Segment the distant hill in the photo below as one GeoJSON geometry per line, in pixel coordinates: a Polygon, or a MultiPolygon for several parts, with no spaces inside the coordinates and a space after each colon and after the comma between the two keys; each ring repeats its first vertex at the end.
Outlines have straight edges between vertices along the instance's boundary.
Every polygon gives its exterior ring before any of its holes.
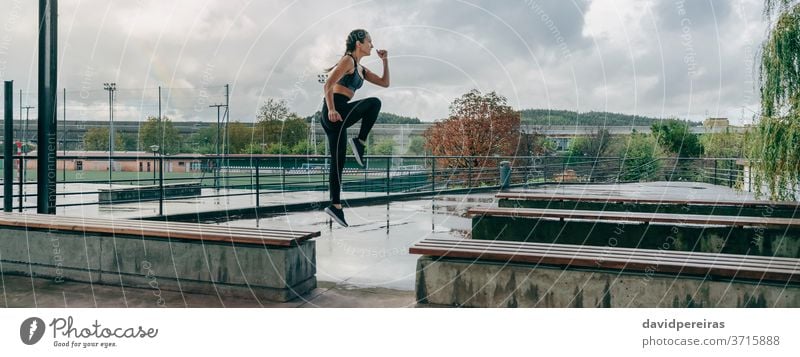
{"type": "MultiPolygon", "coordinates": [[[[376,123],[381,124],[421,124],[422,122],[417,118],[403,116],[390,113],[385,113],[381,112],[378,117],[376,123]]],[[[311,122],[312,116],[305,117],[306,122],[311,122]]],[[[318,116],[320,113],[318,110],[314,115],[318,116]]]]}
{"type": "MultiPolygon", "coordinates": [[[[592,112],[578,113],[573,111],[561,110],[533,109],[520,110],[523,124],[542,125],[555,125],[600,126],[648,126],[663,119],[656,118],[615,113],[603,112],[592,112]]],[[[689,126],[698,126],[702,123],[689,121],[689,126]]]]}

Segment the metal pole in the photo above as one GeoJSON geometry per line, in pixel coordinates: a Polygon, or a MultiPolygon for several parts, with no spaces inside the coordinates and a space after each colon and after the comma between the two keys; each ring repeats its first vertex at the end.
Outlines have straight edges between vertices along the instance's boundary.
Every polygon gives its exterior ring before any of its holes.
{"type": "Polygon", "coordinates": [[[387,158],[386,173],[386,189],[387,197],[390,193],[390,174],[391,162],[390,158],[387,158]]]}
{"type": "Polygon", "coordinates": [[[153,185],[156,185],[157,183],[157,178],[156,173],[157,169],[156,169],[158,161],[157,160],[157,151],[153,151],[154,158],[152,167],[153,173],[153,185]]]}
{"type": "MultiPolygon", "coordinates": [[[[63,88],[63,100],[62,98],[63,106],[63,128],[64,132],[62,135],[62,155],[66,157],[66,148],[67,136],[68,130],[67,132],[66,111],[66,88],[63,88]]],[[[62,159],[62,182],[66,182],[66,163],[65,159],[62,159]]]]}
{"type": "Polygon", "coordinates": [[[367,188],[368,168],[368,158],[365,158],[364,180],[363,189],[365,198],[367,195],[367,188]]]}
{"type": "Polygon", "coordinates": [[[13,161],[13,81],[5,81],[4,84],[4,155],[3,163],[4,181],[4,201],[3,208],[5,212],[11,212],[13,201],[13,172],[14,168],[13,161]]]}
{"type": "Polygon", "coordinates": [[[468,165],[468,188],[471,188],[472,186],[472,162],[471,159],[468,165]]]}
{"type": "Polygon", "coordinates": [[[35,108],[32,106],[23,106],[22,108],[26,110],[25,124],[24,126],[22,138],[22,152],[24,153],[26,152],[25,147],[25,143],[26,143],[28,139],[27,139],[29,124],[29,113],[30,109],[35,108]]]}
{"type": "Polygon", "coordinates": [[[432,156],[431,158],[432,162],[431,169],[431,183],[432,183],[431,187],[431,191],[434,192],[435,190],[435,171],[436,161],[435,157],[432,156]]]}
{"type": "Polygon", "coordinates": [[[161,86],[159,86],[158,89],[158,118],[159,126],[161,129],[161,134],[160,147],[164,150],[165,150],[164,141],[164,127],[162,121],[162,113],[161,90],[161,86]]]}
{"type": "Polygon", "coordinates": [[[216,152],[214,182],[215,189],[219,190],[219,179],[221,162],[220,159],[220,149],[221,133],[220,112],[220,108],[224,105],[220,104],[215,104],[208,107],[216,107],[217,111],[217,121],[216,144],[216,152]]]}
{"type": "Polygon", "coordinates": [[[159,159],[159,216],[163,216],[164,214],[164,160],[163,155],[161,150],[158,159],[159,159]]]}
{"type": "MultiPolygon", "coordinates": [[[[223,147],[223,151],[225,154],[225,165],[230,167],[228,155],[230,151],[229,124],[229,86],[227,83],[225,86],[225,111],[224,115],[225,121],[225,144],[227,144],[223,147]]],[[[226,178],[226,186],[230,186],[230,180],[229,175],[226,178]]]]}
{"type": "Polygon", "coordinates": [[[39,0],[39,20],[38,83],[38,96],[39,118],[38,122],[37,179],[37,212],[41,214],[56,214],[56,160],[57,132],[56,112],[57,92],[57,66],[58,0],[39,0]]]}
{"type": "Polygon", "coordinates": [[[255,166],[256,198],[256,207],[260,206],[260,181],[259,158],[255,158],[255,166]]]}
{"type": "Polygon", "coordinates": [[[112,183],[113,161],[113,157],[115,142],[114,143],[115,134],[113,122],[113,93],[116,89],[116,84],[112,82],[113,83],[104,83],[104,90],[107,90],[109,93],[109,119],[110,123],[109,134],[109,169],[108,167],[109,175],[109,187],[112,183]]]}
{"type": "Polygon", "coordinates": [[[286,193],[286,183],[285,166],[284,168],[282,164],[281,166],[281,170],[282,174],[281,179],[282,177],[282,192],[286,193]]]}
{"type": "Polygon", "coordinates": [[[24,158],[24,154],[20,155],[19,164],[19,173],[18,190],[19,194],[18,199],[18,211],[23,213],[24,197],[24,177],[23,173],[25,168],[24,158]]]}
{"type": "Polygon", "coordinates": [[[717,185],[717,160],[713,160],[714,164],[714,175],[713,184],[716,185],[717,185]]]}

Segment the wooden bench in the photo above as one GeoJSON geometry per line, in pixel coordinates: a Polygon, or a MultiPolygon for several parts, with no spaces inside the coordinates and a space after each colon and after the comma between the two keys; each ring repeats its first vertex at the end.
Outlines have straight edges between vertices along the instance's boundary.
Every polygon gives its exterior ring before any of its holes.
{"type": "Polygon", "coordinates": [[[468,214],[473,216],[472,239],[485,240],[526,241],[544,243],[555,243],[704,252],[717,253],[746,254],[795,258],[800,258],[800,219],[712,215],[670,214],[665,213],[519,208],[483,208],[468,209],[468,214]]]}
{"type": "Polygon", "coordinates": [[[15,273],[64,280],[71,280],[149,288],[157,280],[159,289],[256,297],[276,301],[287,301],[304,294],[316,287],[315,243],[310,239],[320,236],[319,232],[251,228],[205,224],[124,219],[90,218],[17,213],[0,213],[0,259],[4,273],[15,273]]]}
{"type": "Polygon", "coordinates": [[[163,187],[163,198],[190,197],[196,197],[202,195],[202,186],[200,182],[180,182],[178,183],[169,183],[161,185],[121,185],[110,188],[102,188],[98,189],[98,199],[101,204],[122,203],[140,202],[148,200],[157,200],[161,198],[163,187]]]}
{"type": "Polygon", "coordinates": [[[468,210],[468,214],[513,217],[563,219],[576,219],[598,221],[620,221],[650,223],[659,223],[736,226],[783,227],[800,228],[800,219],[739,216],[681,214],[629,212],[545,209],[509,208],[473,208],[468,210]]]}
{"type": "Polygon", "coordinates": [[[497,204],[501,207],[538,208],[593,210],[616,211],[655,212],[666,213],[697,214],[730,215],[739,216],[752,216],[770,218],[792,218],[800,214],[800,203],[783,201],[743,200],[674,199],[642,198],[615,196],[571,195],[560,195],[537,193],[513,192],[502,192],[495,195],[499,200],[497,204]]]}
{"type": "Polygon", "coordinates": [[[423,256],[418,260],[416,292],[419,304],[482,307],[721,307],[800,307],[800,259],[719,254],[553,244],[470,240],[425,239],[410,246],[409,253],[423,256]]]}

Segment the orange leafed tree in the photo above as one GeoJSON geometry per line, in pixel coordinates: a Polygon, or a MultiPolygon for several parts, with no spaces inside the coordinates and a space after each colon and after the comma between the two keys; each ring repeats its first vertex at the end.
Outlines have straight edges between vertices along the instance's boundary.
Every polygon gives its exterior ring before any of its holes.
{"type": "Polygon", "coordinates": [[[510,156],[515,154],[520,138],[520,113],[509,106],[506,98],[494,92],[483,94],[475,89],[454,100],[450,107],[450,115],[447,119],[437,122],[425,132],[426,142],[426,148],[435,156],[479,156],[479,158],[445,159],[439,160],[439,164],[452,168],[497,166],[497,161],[490,158],[496,155],[501,156],[510,156]]]}

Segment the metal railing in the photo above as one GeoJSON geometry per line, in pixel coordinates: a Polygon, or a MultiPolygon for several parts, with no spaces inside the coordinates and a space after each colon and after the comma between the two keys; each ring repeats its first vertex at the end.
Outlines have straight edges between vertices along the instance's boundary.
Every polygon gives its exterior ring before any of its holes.
{"type": "MultiPolygon", "coordinates": [[[[165,202],[187,197],[171,197],[174,183],[197,183],[204,191],[202,198],[254,196],[256,206],[261,206],[261,196],[268,193],[302,191],[328,191],[329,156],[283,155],[173,156],[127,156],[115,155],[112,161],[106,156],[59,156],[57,207],[135,203],[150,201],[159,201],[159,214],[163,215],[165,202]],[[129,189],[147,193],[136,198],[103,202],[99,200],[100,190],[106,188],[129,189]],[[107,168],[112,164],[116,171],[109,172],[107,168]],[[77,202],[70,197],[80,197],[77,202]]],[[[536,185],[546,183],[604,183],[654,181],[688,181],[740,187],[745,182],[743,166],[737,164],[737,159],[699,158],[659,158],[644,160],[631,158],[550,156],[541,157],[456,156],[366,156],[366,168],[360,168],[353,159],[346,160],[342,183],[344,192],[383,193],[387,195],[415,192],[429,192],[433,194],[459,189],[501,186],[500,162],[508,161],[512,168],[508,183],[515,186],[536,185]]],[[[28,198],[36,196],[36,157],[14,155],[14,176],[13,210],[36,209],[26,203],[28,198]]]]}

